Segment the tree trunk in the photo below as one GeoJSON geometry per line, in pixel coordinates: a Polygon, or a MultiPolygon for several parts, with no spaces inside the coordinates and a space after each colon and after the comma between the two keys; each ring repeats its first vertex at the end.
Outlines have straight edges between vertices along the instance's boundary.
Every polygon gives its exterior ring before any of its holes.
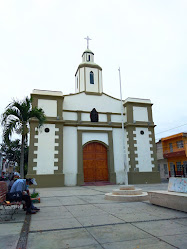
{"type": "Polygon", "coordinates": [[[22,136],[21,151],[20,166],[20,171],[21,177],[23,180],[24,176],[24,147],[25,137],[23,134],[22,136]]]}

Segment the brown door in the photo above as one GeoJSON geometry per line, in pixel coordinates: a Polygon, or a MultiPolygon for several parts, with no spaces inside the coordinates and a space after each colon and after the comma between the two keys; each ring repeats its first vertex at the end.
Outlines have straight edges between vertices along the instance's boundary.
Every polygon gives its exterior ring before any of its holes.
{"type": "Polygon", "coordinates": [[[107,150],[105,146],[99,143],[93,142],[94,143],[87,144],[83,149],[83,159],[84,177],[84,181],[87,182],[104,181],[108,181],[108,174],[107,155],[107,150]]]}

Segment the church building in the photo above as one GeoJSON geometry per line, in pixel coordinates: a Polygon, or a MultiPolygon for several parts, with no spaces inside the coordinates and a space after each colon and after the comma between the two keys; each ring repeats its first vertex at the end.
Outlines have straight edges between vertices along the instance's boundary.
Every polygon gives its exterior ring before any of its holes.
{"type": "Polygon", "coordinates": [[[52,187],[84,185],[85,183],[102,181],[117,184],[124,184],[125,179],[124,162],[124,151],[126,156],[126,164],[128,168],[128,178],[129,184],[154,183],[159,182],[160,178],[157,166],[156,149],[154,131],[154,124],[152,116],[152,102],[148,99],[128,98],[122,101],[118,99],[103,93],[102,68],[94,62],[94,53],[87,47],[82,56],[82,63],[79,64],[75,74],[75,93],[66,95],[59,91],[35,90],[31,93],[33,103],[33,107],[43,108],[46,116],[46,121],[43,127],[38,130],[37,126],[38,122],[34,119],[30,119],[30,136],[29,157],[28,172],[27,177],[35,177],[39,187],[52,187]],[[123,110],[124,132],[122,132],[122,119],[121,108],[123,104],[123,110]],[[125,151],[123,145],[125,142],[125,151]]]}

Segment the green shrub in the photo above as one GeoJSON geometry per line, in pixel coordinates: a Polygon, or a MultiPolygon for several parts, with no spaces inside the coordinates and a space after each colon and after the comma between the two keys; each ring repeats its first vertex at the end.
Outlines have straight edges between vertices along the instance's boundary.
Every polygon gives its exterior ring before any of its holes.
{"type": "Polygon", "coordinates": [[[31,196],[31,198],[37,198],[39,195],[39,193],[32,193],[31,196]]]}

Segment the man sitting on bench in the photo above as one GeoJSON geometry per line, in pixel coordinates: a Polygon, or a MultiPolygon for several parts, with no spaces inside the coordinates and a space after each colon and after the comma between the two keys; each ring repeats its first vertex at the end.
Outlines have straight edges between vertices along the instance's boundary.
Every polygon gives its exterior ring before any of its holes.
{"type": "Polygon", "coordinates": [[[31,199],[27,192],[28,186],[33,184],[33,179],[29,178],[30,179],[19,179],[15,181],[11,188],[10,193],[7,197],[7,200],[11,200],[10,201],[14,200],[14,195],[15,197],[15,201],[17,201],[16,196],[17,198],[17,193],[21,193],[19,195],[21,194],[21,200],[24,200],[26,205],[26,214],[34,214],[38,211],[36,207],[36,210],[32,210],[32,204],[31,199]]]}

